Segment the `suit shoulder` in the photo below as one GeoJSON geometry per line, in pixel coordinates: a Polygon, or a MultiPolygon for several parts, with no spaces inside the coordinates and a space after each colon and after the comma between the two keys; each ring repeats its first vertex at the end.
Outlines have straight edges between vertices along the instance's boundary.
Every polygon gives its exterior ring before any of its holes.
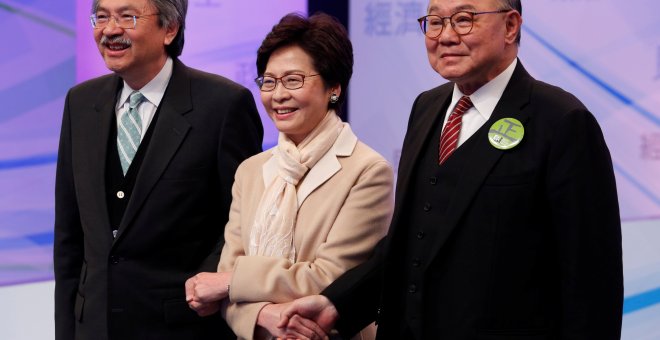
{"type": "Polygon", "coordinates": [[[187,72],[189,76],[193,83],[199,83],[199,86],[210,86],[217,87],[224,92],[238,92],[249,91],[246,87],[238,83],[223,76],[217,74],[211,73],[188,67],[187,68],[187,72]]]}
{"type": "Polygon", "coordinates": [[[76,85],[72,87],[69,91],[69,95],[80,96],[89,96],[93,97],[97,95],[99,90],[100,89],[110,85],[113,81],[114,82],[118,81],[116,75],[112,74],[108,74],[106,75],[87,80],[76,85]]]}
{"type": "Polygon", "coordinates": [[[586,128],[586,126],[594,126],[599,127],[599,123],[593,113],[575,96],[569,92],[557,86],[551,85],[541,81],[535,81],[532,90],[530,101],[537,122],[547,130],[551,131],[569,122],[586,128]]]}
{"type": "Polygon", "coordinates": [[[424,101],[433,100],[440,96],[445,95],[453,91],[453,83],[448,82],[433,88],[425,91],[419,94],[417,99],[420,101],[424,101]]]}
{"type": "Polygon", "coordinates": [[[379,153],[366,144],[359,140],[358,141],[355,148],[353,152],[349,158],[355,159],[360,163],[366,168],[370,168],[376,166],[386,167],[392,171],[392,167],[390,163],[379,153]]]}
{"type": "Polygon", "coordinates": [[[272,156],[272,148],[267,150],[263,151],[252,156],[244,160],[239,166],[237,172],[241,171],[243,173],[250,173],[257,169],[261,172],[261,166],[269,160],[272,156]]]}
{"type": "Polygon", "coordinates": [[[438,98],[444,98],[452,93],[453,89],[453,83],[448,82],[431,89],[425,91],[419,94],[415,99],[413,105],[413,110],[409,119],[413,119],[413,114],[415,109],[427,107],[431,105],[437,105],[438,98]]]}
{"type": "Polygon", "coordinates": [[[586,110],[585,106],[576,96],[560,87],[543,82],[544,81],[535,80],[532,89],[531,98],[533,102],[540,107],[542,107],[558,111],[568,112],[578,110],[586,110]]]}

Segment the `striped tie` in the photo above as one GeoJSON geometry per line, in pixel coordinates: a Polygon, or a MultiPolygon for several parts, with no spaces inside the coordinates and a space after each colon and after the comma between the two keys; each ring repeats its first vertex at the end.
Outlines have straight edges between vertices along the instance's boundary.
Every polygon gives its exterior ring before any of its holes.
{"type": "Polygon", "coordinates": [[[145,98],[140,92],[135,91],[130,94],[129,105],[129,109],[123,113],[119,121],[118,127],[117,140],[120,161],[124,175],[126,174],[141,142],[142,122],[139,114],[137,108],[145,98]]]}
{"type": "Polygon", "coordinates": [[[470,109],[473,105],[473,104],[468,96],[463,96],[458,102],[452,111],[442,132],[439,147],[439,164],[443,164],[456,149],[458,144],[459,134],[462,122],[462,115],[470,109]]]}

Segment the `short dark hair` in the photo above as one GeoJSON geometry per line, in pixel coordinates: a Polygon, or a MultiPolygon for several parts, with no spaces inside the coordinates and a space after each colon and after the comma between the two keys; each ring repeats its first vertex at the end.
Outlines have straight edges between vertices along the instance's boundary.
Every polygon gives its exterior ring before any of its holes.
{"type": "Polygon", "coordinates": [[[296,13],[286,14],[272,29],[266,36],[258,50],[256,63],[258,75],[263,76],[270,57],[275,50],[285,46],[298,46],[311,57],[315,69],[320,74],[326,88],[340,84],[342,92],[338,102],[329,104],[329,108],[339,111],[342,103],[346,97],[347,89],[353,70],[353,48],[346,29],[337,19],[320,11],[308,18],[296,13]]]}
{"type": "MultiPolygon", "coordinates": [[[[178,24],[179,28],[177,35],[170,44],[171,45],[166,46],[166,51],[170,57],[178,57],[182,52],[184,44],[184,36],[185,22],[188,5],[188,0],[149,0],[159,13],[159,27],[171,27],[178,24]]],[[[94,0],[92,6],[92,14],[96,13],[98,9],[100,0],[94,0]]]]}
{"type": "MultiPolygon", "coordinates": [[[[515,10],[520,13],[521,17],[522,15],[522,7],[521,0],[499,0],[502,6],[506,9],[511,9],[515,10]]],[[[516,42],[519,46],[521,39],[521,32],[519,31],[517,36],[516,38],[516,42]]]]}

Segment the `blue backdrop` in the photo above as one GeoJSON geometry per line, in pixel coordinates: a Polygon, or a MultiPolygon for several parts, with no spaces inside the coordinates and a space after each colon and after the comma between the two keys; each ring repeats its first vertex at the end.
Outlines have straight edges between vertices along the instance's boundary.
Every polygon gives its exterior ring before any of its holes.
{"type": "MultiPolygon", "coordinates": [[[[660,173],[660,27],[657,23],[660,3],[654,0],[629,0],[623,7],[619,0],[536,0],[524,2],[524,19],[521,61],[536,78],[561,86],[577,95],[592,111],[600,122],[614,159],[623,225],[626,288],[624,339],[660,339],[660,173]]],[[[76,83],[107,72],[94,46],[88,20],[90,0],[0,0],[0,30],[5,33],[0,53],[0,212],[0,286],[8,287],[23,283],[52,280],[53,202],[55,163],[63,100],[67,90],[76,83]]],[[[350,29],[355,49],[355,72],[350,88],[349,116],[358,135],[396,165],[410,107],[417,94],[444,81],[429,68],[421,34],[414,19],[425,13],[426,0],[361,0],[350,2],[350,29]]],[[[256,72],[254,62],[256,49],[268,30],[283,14],[293,11],[306,12],[306,1],[253,0],[240,2],[225,0],[190,0],[186,46],[182,59],[189,65],[227,76],[251,88],[260,107],[256,90],[252,82],[256,72]]],[[[275,130],[262,112],[266,132],[265,147],[276,142],[275,130]]]]}

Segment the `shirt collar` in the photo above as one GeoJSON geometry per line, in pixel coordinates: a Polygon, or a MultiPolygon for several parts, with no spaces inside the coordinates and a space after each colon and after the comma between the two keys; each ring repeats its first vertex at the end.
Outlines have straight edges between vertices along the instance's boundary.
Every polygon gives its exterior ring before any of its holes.
{"type": "MultiPolygon", "coordinates": [[[[163,97],[173,71],[173,61],[171,57],[168,57],[165,64],[156,76],[143,87],[139,90],[146,99],[155,106],[158,107],[163,97]]],[[[131,93],[136,90],[131,88],[124,80],[123,88],[119,99],[117,103],[118,108],[126,103],[131,93]]]]}
{"type": "MultiPolygon", "coordinates": [[[[507,68],[496,77],[484,85],[472,94],[469,96],[475,108],[482,117],[486,120],[488,120],[493,112],[512,76],[517,64],[517,57],[507,68]]],[[[455,83],[450,107],[454,107],[456,104],[464,94],[459,90],[457,85],[455,83]]]]}

